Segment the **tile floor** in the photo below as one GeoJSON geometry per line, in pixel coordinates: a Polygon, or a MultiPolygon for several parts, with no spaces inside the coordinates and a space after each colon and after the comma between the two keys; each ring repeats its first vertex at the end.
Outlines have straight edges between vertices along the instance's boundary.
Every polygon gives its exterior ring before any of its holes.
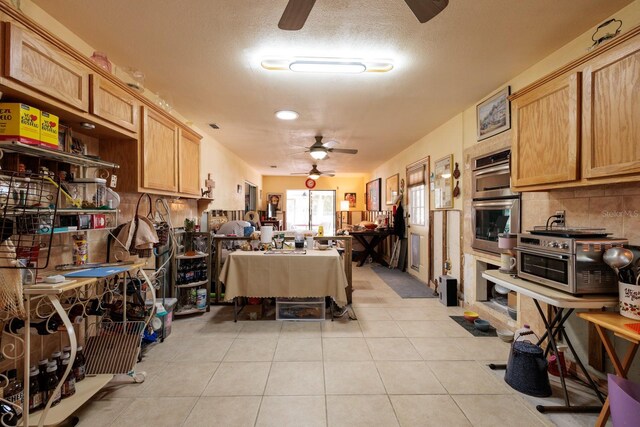
{"type": "Polygon", "coordinates": [[[513,391],[502,379],[503,372],[493,372],[486,366],[489,361],[505,362],[510,347],[496,338],[475,338],[452,321],[448,315],[461,315],[461,308],[445,308],[435,299],[400,299],[368,266],[354,269],[354,305],[359,321],[289,322],[243,320],[234,324],[230,307],[212,307],[211,313],[198,317],[177,320],[167,341],[151,348],[136,369],[148,373],[143,384],[115,384],[103,390],[78,412],[81,427],[248,426],[448,426],[593,426],[595,415],[554,415],[551,419],[534,410],[537,401],[513,391]]]}

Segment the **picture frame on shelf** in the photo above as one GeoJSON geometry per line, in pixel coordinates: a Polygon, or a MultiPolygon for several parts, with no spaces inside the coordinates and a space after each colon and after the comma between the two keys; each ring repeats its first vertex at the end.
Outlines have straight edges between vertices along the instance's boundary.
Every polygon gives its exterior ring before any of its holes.
{"type": "Polygon", "coordinates": [[[395,174],[387,178],[385,183],[386,193],[385,202],[386,200],[386,205],[393,205],[399,193],[399,174],[395,174]]]}
{"type": "Polygon", "coordinates": [[[366,209],[369,211],[381,211],[381,178],[378,178],[371,181],[366,184],[366,209]]]}
{"type": "Polygon", "coordinates": [[[510,105],[508,98],[510,94],[510,86],[507,86],[491,96],[477,105],[477,141],[483,140],[503,132],[511,128],[510,105]]]}

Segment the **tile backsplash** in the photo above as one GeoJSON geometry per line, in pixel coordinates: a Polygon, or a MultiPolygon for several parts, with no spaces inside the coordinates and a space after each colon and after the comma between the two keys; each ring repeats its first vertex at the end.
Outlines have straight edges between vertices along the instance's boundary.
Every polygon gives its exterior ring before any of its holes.
{"type": "Polygon", "coordinates": [[[522,231],[528,230],[537,225],[545,225],[547,218],[552,215],[558,210],[566,210],[566,226],[571,227],[585,227],[604,228],[614,236],[627,238],[632,245],[640,245],[640,183],[623,183],[611,185],[605,185],[573,189],[554,190],[547,192],[528,192],[522,194],[522,231]]]}

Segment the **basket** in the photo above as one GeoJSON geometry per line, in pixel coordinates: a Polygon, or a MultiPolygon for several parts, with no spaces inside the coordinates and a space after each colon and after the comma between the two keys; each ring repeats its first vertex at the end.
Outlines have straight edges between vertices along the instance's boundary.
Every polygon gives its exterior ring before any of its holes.
{"type": "Polygon", "coordinates": [[[85,355],[87,361],[86,370],[87,375],[108,374],[126,374],[132,371],[138,359],[138,355],[145,326],[145,321],[135,321],[117,322],[103,321],[100,326],[95,336],[88,337],[85,355]]]}

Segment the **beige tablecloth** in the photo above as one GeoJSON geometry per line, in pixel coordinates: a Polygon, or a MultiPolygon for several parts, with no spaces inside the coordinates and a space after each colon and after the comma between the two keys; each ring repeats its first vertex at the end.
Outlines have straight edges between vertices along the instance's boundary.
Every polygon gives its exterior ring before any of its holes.
{"type": "Polygon", "coordinates": [[[221,272],[219,278],[226,285],[225,300],[231,301],[236,297],[315,297],[331,296],[340,307],[346,304],[346,294],[345,289],[348,284],[340,256],[335,249],[325,251],[308,250],[306,254],[266,254],[262,252],[237,251],[229,254],[221,272]]]}

